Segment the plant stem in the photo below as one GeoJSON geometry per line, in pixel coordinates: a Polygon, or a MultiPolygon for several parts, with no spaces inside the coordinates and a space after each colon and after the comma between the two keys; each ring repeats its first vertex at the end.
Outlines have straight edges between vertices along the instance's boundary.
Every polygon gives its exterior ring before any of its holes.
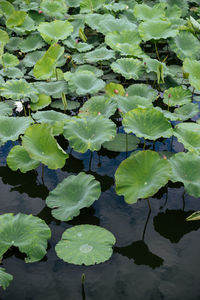
{"type": "Polygon", "coordinates": [[[160,59],[158,49],[157,47],[157,43],[155,41],[155,46],[156,54],[159,61],[160,59]]]}

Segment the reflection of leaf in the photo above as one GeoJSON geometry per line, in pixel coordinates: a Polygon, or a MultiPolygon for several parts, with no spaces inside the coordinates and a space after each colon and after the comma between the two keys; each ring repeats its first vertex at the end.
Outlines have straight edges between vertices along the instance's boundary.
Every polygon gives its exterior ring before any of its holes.
{"type": "Polygon", "coordinates": [[[139,241],[134,242],[130,245],[125,247],[116,247],[114,248],[114,252],[120,253],[120,254],[129,258],[129,259],[133,259],[135,264],[140,265],[147,265],[154,269],[154,268],[159,267],[163,264],[164,260],[160,257],[156,255],[151,252],[146,244],[143,240],[139,240],[139,241]]]}
{"type": "Polygon", "coordinates": [[[193,211],[189,211],[185,212],[181,210],[167,210],[164,212],[158,213],[158,215],[154,217],[153,221],[154,225],[154,229],[162,236],[168,239],[173,243],[177,243],[181,240],[184,235],[200,228],[200,222],[187,222],[186,219],[193,211]]]}

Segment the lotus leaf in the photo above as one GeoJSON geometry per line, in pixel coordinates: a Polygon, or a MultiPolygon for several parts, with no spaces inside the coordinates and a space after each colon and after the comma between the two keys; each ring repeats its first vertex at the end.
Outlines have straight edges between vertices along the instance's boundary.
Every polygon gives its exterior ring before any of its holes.
{"type": "Polygon", "coordinates": [[[157,95],[157,91],[151,88],[147,85],[143,84],[132,84],[134,85],[130,85],[127,89],[128,96],[139,96],[145,99],[145,98],[152,102],[156,99],[157,95]]]}
{"type": "Polygon", "coordinates": [[[13,276],[10,274],[4,271],[6,270],[4,268],[0,268],[0,285],[4,290],[8,287],[10,283],[13,279],[13,276]]]}
{"type": "Polygon", "coordinates": [[[115,174],[116,184],[116,191],[118,195],[124,195],[126,202],[130,204],[136,203],[138,199],[143,198],[147,198],[153,196],[162,186],[166,185],[170,177],[170,165],[168,161],[160,158],[159,154],[153,151],[148,150],[146,151],[141,151],[136,154],[131,156],[123,161],[119,166],[115,174]]]}
{"type": "Polygon", "coordinates": [[[13,246],[18,247],[22,253],[26,253],[27,257],[25,259],[26,262],[34,262],[38,261],[42,259],[46,253],[47,244],[47,240],[51,238],[51,232],[49,228],[44,221],[38,218],[31,215],[26,215],[20,213],[14,216],[11,212],[7,214],[0,215],[0,257],[1,259],[8,249],[13,246]]]}
{"type": "Polygon", "coordinates": [[[13,67],[19,64],[19,60],[18,59],[15,55],[8,53],[4,53],[2,56],[2,63],[3,67],[7,68],[9,67],[13,67]]]}
{"type": "Polygon", "coordinates": [[[31,103],[31,110],[36,111],[43,108],[47,106],[51,103],[51,100],[50,96],[43,94],[39,94],[38,98],[38,102],[34,103],[31,103]]]}
{"type": "Polygon", "coordinates": [[[24,23],[25,19],[26,15],[27,16],[26,12],[22,11],[14,11],[8,18],[6,22],[6,26],[7,28],[12,29],[18,26],[20,26],[24,23]]]}
{"type": "Polygon", "coordinates": [[[95,62],[108,60],[114,58],[115,58],[115,52],[112,50],[108,50],[107,48],[103,47],[102,47],[94,50],[85,54],[85,60],[90,63],[95,63],[95,62]]]}
{"type": "Polygon", "coordinates": [[[55,100],[57,101],[53,101],[51,104],[51,107],[54,108],[62,110],[72,110],[78,108],[80,105],[80,103],[75,101],[67,101],[67,107],[64,107],[63,102],[60,100],[55,100]]]}
{"type": "Polygon", "coordinates": [[[2,43],[4,45],[8,43],[9,39],[8,33],[5,31],[0,29],[0,43],[2,43]]]}
{"type": "Polygon", "coordinates": [[[93,94],[104,88],[105,84],[106,83],[102,80],[95,77],[93,72],[87,71],[79,71],[74,73],[68,74],[65,73],[64,76],[65,80],[68,79],[68,75],[70,75],[69,80],[69,85],[71,90],[76,92],[78,95],[82,95],[93,94]]]}
{"type": "Polygon", "coordinates": [[[95,179],[92,175],[88,175],[82,172],[76,176],[72,175],[66,178],[59,184],[57,186],[54,190],[50,192],[48,198],[47,196],[46,202],[47,206],[53,209],[51,214],[57,219],[63,221],[68,221],[73,219],[74,217],[79,215],[82,208],[91,206],[94,201],[98,199],[101,193],[100,183],[97,181],[95,179]]]}
{"type": "Polygon", "coordinates": [[[121,31],[128,30],[132,30],[130,31],[136,30],[137,26],[137,25],[131,22],[126,19],[116,19],[112,16],[111,15],[110,19],[105,20],[101,20],[99,23],[98,30],[99,31],[104,34],[106,34],[110,32],[116,31],[120,32],[121,31]]]}
{"type": "Polygon", "coordinates": [[[163,19],[165,16],[165,10],[166,4],[164,3],[161,3],[157,4],[152,7],[148,6],[150,5],[142,4],[136,4],[134,7],[134,13],[135,17],[139,20],[146,21],[146,20],[163,19]]]}
{"type": "Polygon", "coordinates": [[[174,37],[178,34],[178,30],[172,27],[172,25],[170,22],[162,20],[150,20],[141,23],[138,28],[139,32],[140,35],[143,40],[144,41],[155,40],[166,39],[170,37],[174,37]]]}
{"type": "Polygon", "coordinates": [[[93,13],[93,11],[95,11],[102,7],[102,6],[105,2],[107,0],[82,0],[80,3],[81,13],[93,13]]]}
{"type": "Polygon", "coordinates": [[[12,141],[16,141],[18,139],[19,135],[23,134],[33,121],[30,117],[13,117],[1,116],[0,121],[0,143],[4,143],[3,144],[10,140],[12,141]]]}
{"type": "Polygon", "coordinates": [[[125,95],[125,91],[122,85],[121,84],[117,84],[112,82],[108,84],[107,84],[105,88],[106,94],[110,97],[112,97],[118,95],[124,96],[125,95]]]}
{"type": "Polygon", "coordinates": [[[0,102],[0,116],[4,116],[11,115],[12,113],[12,108],[5,102],[0,102]]]}
{"type": "Polygon", "coordinates": [[[185,219],[187,220],[185,221],[195,221],[200,220],[200,211],[197,211],[193,213],[185,219]]]}
{"type": "Polygon", "coordinates": [[[187,57],[184,61],[183,66],[184,73],[185,72],[189,74],[189,81],[190,83],[195,89],[200,90],[200,79],[199,75],[200,71],[200,61],[194,60],[192,60],[188,58],[187,57]]]}
{"type": "Polygon", "coordinates": [[[200,31],[200,23],[197,21],[191,16],[190,17],[190,21],[192,25],[195,30],[195,31],[199,33],[200,31]]]}
{"type": "Polygon", "coordinates": [[[102,70],[99,69],[94,66],[86,64],[83,65],[76,68],[77,73],[79,71],[89,71],[94,73],[96,77],[100,77],[104,74],[102,70]]]}
{"type": "Polygon", "coordinates": [[[137,149],[139,141],[139,140],[136,136],[132,135],[122,134],[124,133],[118,133],[113,140],[109,142],[105,142],[102,146],[108,150],[118,152],[124,152],[131,151],[137,149]]]}
{"type": "Polygon", "coordinates": [[[8,1],[4,1],[2,0],[0,3],[0,11],[1,9],[3,13],[6,17],[7,19],[11,14],[12,16],[12,14],[15,10],[14,6],[9,2],[8,1]]]}
{"type": "Polygon", "coordinates": [[[136,136],[140,137],[144,137],[146,139],[148,139],[155,140],[161,137],[165,137],[166,138],[172,136],[173,132],[171,125],[161,112],[153,108],[137,108],[130,111],[124,115],[123,123],[125,131],[125,132],[129,133],[133,132],[136,136]]]}
{"type": "Polygon", "coordinates": [[[142,50],[139,45],[141,41],[141,39],[139,36],[138,32],[134,30],[130,31],[127,30],[119,32],[116,31],[108,33],[105,37],[105,41],[112,49],[116,51],[121,52],[122,55],[141,56],[142,52],[142,50]]]}
{"type": "Polygon", "coordinates": [[[63,167],[68,156],[58,144],[56,140],[54,138],[52,134],[52,129],[50,125],[48,124],[34,124],[27,129],[22,139],[22,145],[28,153],[31,158],[35,160],[39,161],[48,166],[49,169],[56,169],[61,168],[63,167]]]}
{"type": "Polygon", "coordinates": [[[2,96],[8,99],[19,100],[19,99],[23,99],[26,97],[30,98],[33,102],[37,101],[37,92],[30,83],[23,79],[19,79],[21,80],[9,80],[0,88],[0,92],[2,96]]]}
{"type": "Polygon", "coordinates": [[[70,7],[79,7],[80,3],[82,0],[66,0],[67,5],[70,7]]]}
{"type": "Polygon", "coordinates": [[[45,44],[44,43],[40,36],[41,35],[35,34],[31,34],[33,35],[29,35],[26,39],[24,39],[20,46],[20,50],[23,52],[30,52],[35,50],[38,49],[42,48],[45,44]]]}
{"type": "Polygon", "coordinates": [[[34,84],[35,89],[37,89],[39,93],[44,94],[45,94],[54,98],[60,98],[62,93],[68,93],[68,89],[66,81],[47,82],[45,82],[39,81],[41,82],[34,84]]]}
{"type": "Polygon", "coordinates": [[[100,22],[105,22],[106,24],[108,20],[109,21],[114,18],[112,15],[108,14],[103,14],[105,15],[99,14],[93,13],[95,14],[87,14],[85,18],[85,21],[88,26],[89,26],[94,30],[99,30],[100,22]]]}
{"type": "Polygon", "coordinates": [[[91,98],[81,107],[81,108],[79,111],[79,115],[81,116],[92,115],[96,116],[99,115],[103,115],[108,118],[116,112],[117,106],[115,102],[111,99],[107,97],[101,96],[95,96],[91,98]]]}
{"type": "Polygon", "coordinates": [[[24,63],[25,67],[33,67],[36,63],[37,61],[41,59],[45,52],[46,51],[34,51],[34,52],[26,54],[26,55],[23,60],[23,65],[24,63]]]}
{"type": "Polygon", "coordinates": [[[176,115],[178,120],[184,121],[189,119],[192,118],[199,113],[199,105],[196,103],[190,103],[186,104],[179,108],[177,108],[174,110],[174,114],[176,115]]]}
{"type": "Polygon", "coordinates": [[[50,111],[43,111],[37,112],[32,114],[32,116],[37,122],[50,124],[51,126],[53,135],[58,135],[63,133],[63,127],[66,122],[69,121],[70,117],[68,115],[52,110],[48,110],[50,111]]]}
{"type": "Polygon", "coordinates": [[[35,28],[35,24],[32,18],[27,15],[25,18],[23,23],[21,23],[23,24],[17,27],[14,27],[12,30],[16,32],[18,34],[27,34],[25,33],[33,31],[37,28],[35,28]]]}
{"type": "Polygon", "coordinates": [[[110,258],[112,254],[112,247],[116,241],[114,235],[109,231],[101,227],[93,225],[89,225],[79,225],[68,229],[63,233],[61,241],[58,242],[55,248],[58,257],[62,259],[66,262],[71,263],[78,265],[92,265],[104,262],[110,258]]]}
{"type": "Polygon", "coordinates": [[[157,75],[157,79],[158,83],[164,83],[164,77],[168,75],[173,75],[170,71],[168,67],[166,67],[165,63],[163,63],[155,59],[151,59],[150,57],[145,57],[144,59],[145,69],[147,73],[153,72],[154,73],[157,75]]]}
{"type": "Polygon", "coordinates": [[[36,168],[39,166],[40,162],[35,160],[31,158],[30,157],[27,151],[21,146],[17,145],[12,148],[7,157],[7,163],[10,169],[14,170],[12,171],[16,171],[19,169],[22,173],[26,173],[26,172],[36,168]]]}
{"type": "Polygon", "coordinates": [[[79,42],[75,40],[68,38],[70,39],[68,39],[64,41],[63,40],[63,44],[67,46],[69,48],[76,49],[80,52],[85,52],[91,50],[93,47],[93,45],[85,43],[79,42]]]}
{"type": "Polygon", "coordinates": [[[177,57],[181,59],[182,60],[186,59],[184,58],[199,59],[200,57],[199,49],[200,47],[200,43],[198,39],[191,33],[187,31],[180,31],[179,35],[178,35],[171,40],[169,44],[171,49],[176,53],[177,57]]]}
{"type": "Polygon", "coordinates": [[[177,106],[177,105],[181,106],[190,102],[191,102],[192,93],[188,90],[185,89],[181,86],[177,86],[179,87],[170,88],[164,92],[164,97],[163,102],[169,106],[177,106]]]}
{"type": "Polygon", "coordinates": [[[64,52],[64,48],[57,44],[53,44],[55,45],[51,45],[40,60],[38,60],[34,67],[33,72],[34,76],[39,79],[47,79],[51,77],[56,67],[56,64],[58,60],[62,55],[64,52]]]}
{"type": "Polygon", "coordinates": [[[71,34],[73,30],[73,26],[71,25],[69,21],[54,20],[56,21],[48,22],[43,22],[39,24],[38,29],[38,30],[45,41],[51,44],[56,43],[57,41],[66,39],[71,34]]]}
{"type": "Polygon", "coordinates": [[[126,113],[134,109],[139,107],[144,108],[151,108],[153,107],[152,103],[148,98],[144,98],[139,96],[124,96],[126,97],[119,96],[115,96],[114,99],[117,103],[117,105],[119,109],[120,112],[125,113],[126,113]]]}
{"type": "Polygon", "coordinates": [[[111,67],[114,72],[119,73],[127,79],[131,79],[138,80],[143,73],[144,71],[143,62],[137,59],[129,58],[122,58],[117,60],[111,64],[111,67]]]}
{"type": "Polygon", "coordinates": [[[105,4],[103,7],[107,10],[113,11],[115,12],[122,11],[127,9],[127,5],[126,5],[122,3],[111,3],[109,4],[105,4]]]}
{"type": "Polygon", "coordinates": [[[102,116],[95,116],[97,117],[88,116],[87,118],[83,118],[71,119],[70,122],[66,123],[64,127],[64,131],[63,134],[65,138],[69,140],[70,145],[75,151],[83,153],[87,151],[88,149],[92,151],[96,151],[100,150],[102,144],[106,141],[112,140],[116,134],[116,128],[114,123],[110,120],[102,116]]]}
{"type": "Polygon", "coordinates": [[[200,124],[188,122],[186,123],[180,123],[177,125],[176,126],[174,130],[174,134],[177,138],[179,142],[183,143],[184,147],[190,151],[196,153],[196,154],[200,154],[200,124]]]}
{"type": "Polygon", "coordinates": [[[190,195],[196,197],[200,197],[200,171],[199,173],[200,167],[200,156],[190,152],[186,153],[181,152],[174,155],[174,156],[170,158],[170,162],[172,167],[172,172],[170,180],[174,182],[182,182],[184,185],[186,192],[190,195]]]}
{"type": "Polygon", "coordinates": [[[63,16],[67,11],[67,9],[66,2],[62,0],[52,0],[54,1],[48,0],[43,0],[40,5],[41,10],[47,15],[51,17],[59,18],[63,17],[63,16]]]}
{"type": "MultiPolygon", "coordinates": [[[[0,74],[4,77],[13,78],[11,79],[16,79],[16,78],[18,79],[24,77],[24,73],[18,68],[14,67],[8,67],[8,68],[0,70],[0,74]]],[[[37,95],[36,98],[37,100],[37,95]]]]}

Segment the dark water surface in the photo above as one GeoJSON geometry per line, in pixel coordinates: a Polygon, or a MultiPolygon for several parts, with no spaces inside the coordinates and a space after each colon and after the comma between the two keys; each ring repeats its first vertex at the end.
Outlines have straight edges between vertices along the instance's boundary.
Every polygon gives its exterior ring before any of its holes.
{"type": "MultiPolygon", "coordinates": [[[[14,278],[7,290],[0,292],[0,299],[7,300],[38,300],[42,299],[55,300],[144,300],[158,300],[162,299],[171,300],[195,300],[200,299],[200,222],[186,222],[185,218],[196,210],[200,210],[200,199],[196,199],[184,193],[183,187],[180,183],[174,184],[170,183],[150,199],[151,211],[146,200],[142,200],[133,205],[126,204],[123,198],[116,195],[114,184],[114,174],[118,166],[130,153],[116,153],[101,149],[98,153],[94,152],[91,162],[90,151],[82,154],[73,151],[68,147],[66,151],[71,154],[62,170],[54,171],[44,167],[44,180],[42,180],[42,167],[25,174],[11,171],[6,165],[5,157],[12,147],[12,143],[8,143],[0,149],[0,189],[1,195],[0,210],[1,214],[10,212],[32,214],[45,220],[51,229],[52,233],[46,257],[40,262],[29,264],[24,263],[24,256],[15,249],[8,250],[1,264],[14,278]],[[95,266],[78,266],[65,263],[57,257],[54,248],[65,229],[77,224],[92,224],[99,225],[109,230],[115,235],[117,242],[115,246],[113,255],[109,261],[95,266]],[[92,207],[82,210],[80,215],[70,222],[64,222],[56,221],[51,215],[51,210],[45,206],[45,200],[50,190],[54,189],[64,178],[72,174],[76,174],[82,171],[88,172],[101,182],[103,192],[100,198],[92,207]],[[82,272],[86,274],[85,291],[82,290],[81,281],[82,272]]],[[[155,150],[169,150],[171,141],[167,140],[164,144],[156,141],[155,150]]],[[[183,151],[183,146],[174,140],[172,152],[183,151]]]]}

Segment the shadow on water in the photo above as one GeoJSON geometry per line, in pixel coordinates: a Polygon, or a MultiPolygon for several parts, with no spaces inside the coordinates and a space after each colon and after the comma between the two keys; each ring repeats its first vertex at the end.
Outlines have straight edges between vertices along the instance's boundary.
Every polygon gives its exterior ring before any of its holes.
{"type": "Polygon", "coordinates": [[[187,212],[180,210],[165,210],[167,211],[158,213],[158,215],[154,217],[153,222],[155,231],[156,231],[162,236],[168,239],[173,243],[178,243],[184,235],[192,231],[197,230],[200,228],[200,222],[198,221],[194,222],[190,222],[186,221],[186,219],[189,215],[193,213],[195,211],[187,211],[187,212]]]}
{"type": "Polygon", "coordinates": [[[0,177],[1,177],[4,184],[8,184],[14,187],[10,189],[10,192],[15,191],[19,192],[20,194],[25,193],[31,198],[40,198],[44,200],[48,195],[49,191],[47,187],[43,184],[39,182],[38,183],[37,177],[38,175],[36,171],[31,171],[24,174],[19,171],[13,171],[6,166],[2,166],[4,167],[0,167],[0,177]]]}
{"type": "Polygon", "coordinates": [[[78,160],[80,159],[74,157],[73,155],[69,154],[69,158],[66,160],[66,164],[65,165],[61,170],[65,172],[72,173],[78,173],[82,171],[83,171],[84,167],[84,164],[82,160],[78,160]]]}
{"type": "Polygon", "coordinates": [[[109,189],[113,184],[114,186],[114,179],[112,177],[105,175],[103,176],[97,173],[90,170],[85,172],[86,174],[90,174],[94,176],[96,180],[100,182],[101,186],[101,191],[104,192],[109,189]]]}

